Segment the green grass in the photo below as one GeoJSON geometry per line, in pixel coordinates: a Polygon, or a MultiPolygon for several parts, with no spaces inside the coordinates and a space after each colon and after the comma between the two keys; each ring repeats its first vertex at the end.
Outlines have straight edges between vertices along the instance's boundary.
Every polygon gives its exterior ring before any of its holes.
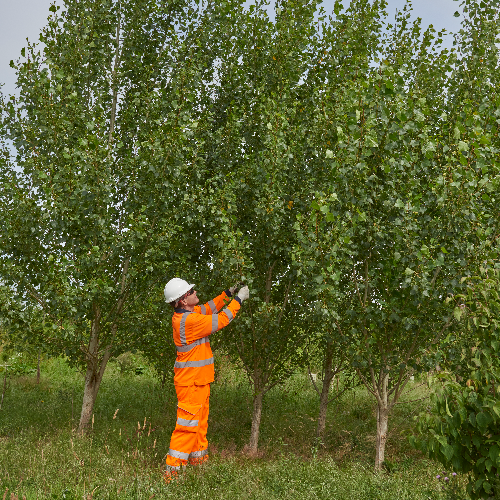
{"type": "MultiPolygon", "coordinates": [[[[374,404],[363,389],[357,389],[329,409],[326,435],[323,443],[316,443],[315,433],[318,399],[305,374],[298,373],[283,386],[273,389],[265,398],[258,457],[248,457],[243,450],[249,436],[251,420],[251,392],[246,376],[219,355],[217,381],[212,387],[209,433],[211,461],[203,467],[187,469],[178,481],[167,486],[161,481],[161,473],[175,421],[176,400],[174,388],[170,381],[163,389],[148,369],[140,376],[120,373],[116,364],[110,365],[102,384],[95,407],[93,429],[86,437],[73,432],[78,422],[84,378],[59,359],[52,359],[42,365],[41,385],[35,385],[35,377],[31,375],[11,379],[0,415],[0,495],[10,498],[61,498],[132,498],[279,499],[283,498],[368,499],[440,499],[451,498],[435,478],[442,469],[410,448],[405,437],[410,428],[413,414],[429,402],[425,400],[399,405],[390,422],[391,432],[387,448],[388,470],[378,475],[372,473],[375,432],[374,404]]],[[[422,389],[417,389],[412,398],[426,396],[422,389]]]]}

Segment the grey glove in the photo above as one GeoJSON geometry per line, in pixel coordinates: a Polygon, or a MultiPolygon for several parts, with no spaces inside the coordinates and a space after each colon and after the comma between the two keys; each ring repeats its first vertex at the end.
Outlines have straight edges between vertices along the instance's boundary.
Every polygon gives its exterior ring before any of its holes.
{"type": "Polygon", "coordinates": [[[248,286],[242,286],[244,287],[240,288],[236,296],[239,298],[241,302],[249,298],[249,290],[248,286]]]}

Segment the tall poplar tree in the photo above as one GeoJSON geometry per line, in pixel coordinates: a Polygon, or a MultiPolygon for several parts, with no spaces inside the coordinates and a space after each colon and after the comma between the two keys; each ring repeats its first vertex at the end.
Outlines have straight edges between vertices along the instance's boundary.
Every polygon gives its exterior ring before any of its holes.
{"type": "Polygon", "coordinates": [[[197,104],[209,90],[203,83],[214,79],[218,27],[231,12],[227,6],[204,6],[188,1],[68,0],[61,11],[55,5],[39,40],[46,45],[41,53],[33,43],[21,52],[21,61],[11,63],[18,75],[19,98],[4,99],[2,106],[2,137],[12,140],[16,156],[3,158],[0,164],[1,195],[0,277],[18,296],[18,303],[41,308],[52,331],[46,338],[53,351],[65,355],[85,369],[86,376],[79,430],[87,426],[108,359],[141,344],[139,321],[147,314],[152,300],[144,300],[152,291],[160,301],[166,271],[175,272],[183,264],[196,261],[201,253],[191,225],[197,220],[207,174],[203,156],[197,155],[202,143],[193,136],[208,110],[197,104]]]}

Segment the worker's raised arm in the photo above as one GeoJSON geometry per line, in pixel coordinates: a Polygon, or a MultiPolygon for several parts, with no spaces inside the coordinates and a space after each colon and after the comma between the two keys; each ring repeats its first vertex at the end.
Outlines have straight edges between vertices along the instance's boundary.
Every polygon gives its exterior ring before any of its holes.
{"type": "Polygon", "coordinates": [[[214,314],[218,311],[224,307],[225,303],[224,299],[229,298],[232,296],[230,289],[227,289],[219,295],[206,303],[200,306],[195,306],[194,311],[204,315],[210,315],[214,314]]]}
{"type": "Polygon", "coordinates": [[[233,320],[240,308],[241,299],[237,297],[218,313],[208,314],[197,314],[196,307],[193,314],[187,314],[182,318],[179,327],[181,332],[185,331],[185,342],[189,344],[197,340],[208,336],[225,327],[233,320]],[[182,324],[184,319],[184,325],[182,324]]]}

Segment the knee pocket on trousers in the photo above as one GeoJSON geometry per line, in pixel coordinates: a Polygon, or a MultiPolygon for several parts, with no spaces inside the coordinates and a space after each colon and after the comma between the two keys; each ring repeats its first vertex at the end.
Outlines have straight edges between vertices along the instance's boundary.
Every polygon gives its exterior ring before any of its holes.
{"type": "Polygon", "coordinates": [[[200,410],[202,407],[202,405],[195,405],[187,403],[181,402],[178,405],[177,417],[176,426],[184,431],[191,432],[197,432],[199,423],[200,410]]]}

